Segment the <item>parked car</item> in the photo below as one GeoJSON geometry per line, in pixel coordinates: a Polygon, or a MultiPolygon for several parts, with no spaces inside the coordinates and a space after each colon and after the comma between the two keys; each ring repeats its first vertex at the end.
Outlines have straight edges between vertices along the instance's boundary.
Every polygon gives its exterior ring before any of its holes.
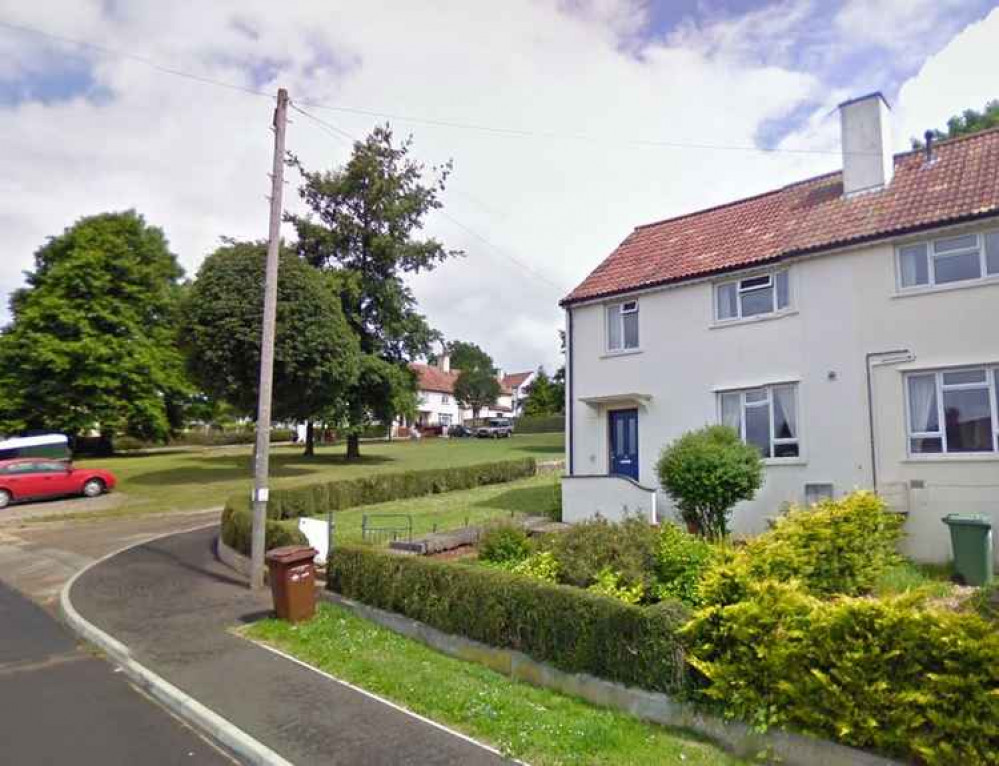
{"type": "Polygon", "coordinates": [[[0,461],[0,509],[13,502],[63,496],[82,495],[88,497],[96,497],[114,488],[117,482],[114,474],[107,470],[75,468],[70,462],[39,458],[22,458],[0,461]]]}
{"type": "Polygon", "coordinates": [[[487,420],[485,424],[476,429],[476,436],[480,438],[507,438],[511,436],[513,431],[512,421],[505,419],[496,418],[487,420]]]}
{"type": "Polygon", "coordinates": [[[465,438],[474,436],[473,430],[464,425],[457,424],[449,427],[448,432],[448,436],[454,438],[465,438]]]}
{"type": "Polygon", "coordinates": [[[61,460],[68,460],[70,456],[68,437],[62,434],[44,434],[25,437],[18,437],[0,440],[0,461],[31,457],[61,460]]]}

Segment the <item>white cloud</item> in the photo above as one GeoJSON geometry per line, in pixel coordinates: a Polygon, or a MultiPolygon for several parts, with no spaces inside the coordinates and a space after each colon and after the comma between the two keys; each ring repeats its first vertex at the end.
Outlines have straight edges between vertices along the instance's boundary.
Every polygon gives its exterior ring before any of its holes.
{"type": "MultiPolygon", "coordinates": [[[[662,41],[640,39],[645,5],[624,0],[521,0],[489,15],[474,3],[287,3],[279,6],[264,0],[208,4],[36,2],[28,4],[0,1],[0,18],[135,53],[170,67],[249,85],[252,67],[269,93],[282,83],[296,100],[529,132],[531,137],[392,121],[397,133],[414,133],[414,153],[430,165],[454,158],[455,169],[446,199],[449,215],[559,286],[537,279],[460,227],[435,215],[427,230],[468,255],[412,280],[423,310],[447,336],[480,342],[508,371],[558,363],[557,329],[563,320],[556,302],[638,224],[759,191],[838,166],[838,157],[641,146],[638,140],[746,147],[764,122],[782,117],[826,89],[817,75],[791,69],[780,55],[752,61],[738,54],[739,35],[701,30],[718,44],[681,35],[662,41]]],[[[0,185],[0,222],[5,236],[0,258],[0,293],[16,287],[37,246],[82,215],[133,206],[162,228],[190,272],[223,235],[258,238],[266,235],[271,101],[166,75],[132,60],[93,54],[98,81],[114,94],[108,102],[27,103],[5,109],[0,124],[4,156],[0,185]]],[[[288,144],[312,168],[343,163],[350,147],[294,113],[288,144]]],[[[311,112],[356,136],[364,135],[379,118],[310,107],[311,112]]],[[[0,80],[10,75],[50,44],[21,35],[13,56],[0,58],[0,80]]],[[[776,11],[764,18],[786,37],[794,32],[776,11]]],[[[786,139],[790,146],[817,139],[804,133],[786,139]]],[[[828,134],[828,123],[815,118],[812,132],[828,134]]],[[[298,206],[292,177],[286,200],[298,206]]],[[[0,29],[0,45],[8,45],[10,34],[0,29]]]]}

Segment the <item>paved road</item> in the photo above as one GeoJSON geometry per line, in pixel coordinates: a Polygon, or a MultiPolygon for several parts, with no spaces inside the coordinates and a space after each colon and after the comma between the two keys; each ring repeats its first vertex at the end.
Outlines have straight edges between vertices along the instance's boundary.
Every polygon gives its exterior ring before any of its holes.
{"type": "Polygon", "coordinates": [[[99,558],[123,547],[162,534],[189,529],[218,521],[219,510],[211,510],[80,521],[34,523],[30,524],[0,523],[0,575],[7,583],[45,606],[53,607],[63,586],[77,571],[99,558]]]}
{"type": "Polygon", "coordinates": [[[234,762],[136,690],[106,662],[77,648],[75,641],[51,615],[0,581],[0,762],[19,765],[66,764],[105,766],[144,764],[155,766],[175,766],[179,764],[230,764],[234,762]]]}
{"type": "Polygon", "coordinates": [[[93,567],[75,583],[70,597],[79,614],[130,647],[135,659],[292,762],[304,766],[311,764],[404,764],[494,766],[506,762],[492,752],[263,649],[231,632],[231,627],[270,614],[270,595],[249,593],[242,581],[216,560],[212,549],[214,528],[159,539],[132,549],[93,567]]]}

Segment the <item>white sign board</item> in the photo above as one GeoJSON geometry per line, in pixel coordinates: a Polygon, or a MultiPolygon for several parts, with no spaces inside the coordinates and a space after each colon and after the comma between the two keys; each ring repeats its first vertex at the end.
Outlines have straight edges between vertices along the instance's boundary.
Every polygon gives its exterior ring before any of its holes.
{"type": "Polygon", "coordinates": [[[316,563],[325,563],[328,555],[328,526],[326,521],[321,519],[307,518],[299,518],[299,529],[307,538],[310,546],[317,550],[316,563]]]}

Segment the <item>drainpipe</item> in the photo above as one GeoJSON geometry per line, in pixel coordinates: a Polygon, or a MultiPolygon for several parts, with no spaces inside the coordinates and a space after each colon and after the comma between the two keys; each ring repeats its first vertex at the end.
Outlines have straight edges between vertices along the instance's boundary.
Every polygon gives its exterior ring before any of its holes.
{"type": "Polygon", "coordinates": [[[566,306],[566,408],[567,421],[568,474],[571,478],[574,474],[574,377],[573,362],[574,358],[573,349],[574,334],[573,329],[573,316],[571,307],[566,306]]]}
{"type": "Polygon", "coordinates": [[[871,352],[867,353],[865,358],[866,366],[866,379],[870,453],[871,463],[872,486],[875,493],[878,492],[877,458],[876,437],[874,419],[874,410],[872,372],[872,363],[875,358],[883,358],[881,363],[909,361],[914,358],[910,349],[896,349],[894,350],[871,352]],[[890,357],[905,355],[897,360],[891,360],[890,357]]]}

